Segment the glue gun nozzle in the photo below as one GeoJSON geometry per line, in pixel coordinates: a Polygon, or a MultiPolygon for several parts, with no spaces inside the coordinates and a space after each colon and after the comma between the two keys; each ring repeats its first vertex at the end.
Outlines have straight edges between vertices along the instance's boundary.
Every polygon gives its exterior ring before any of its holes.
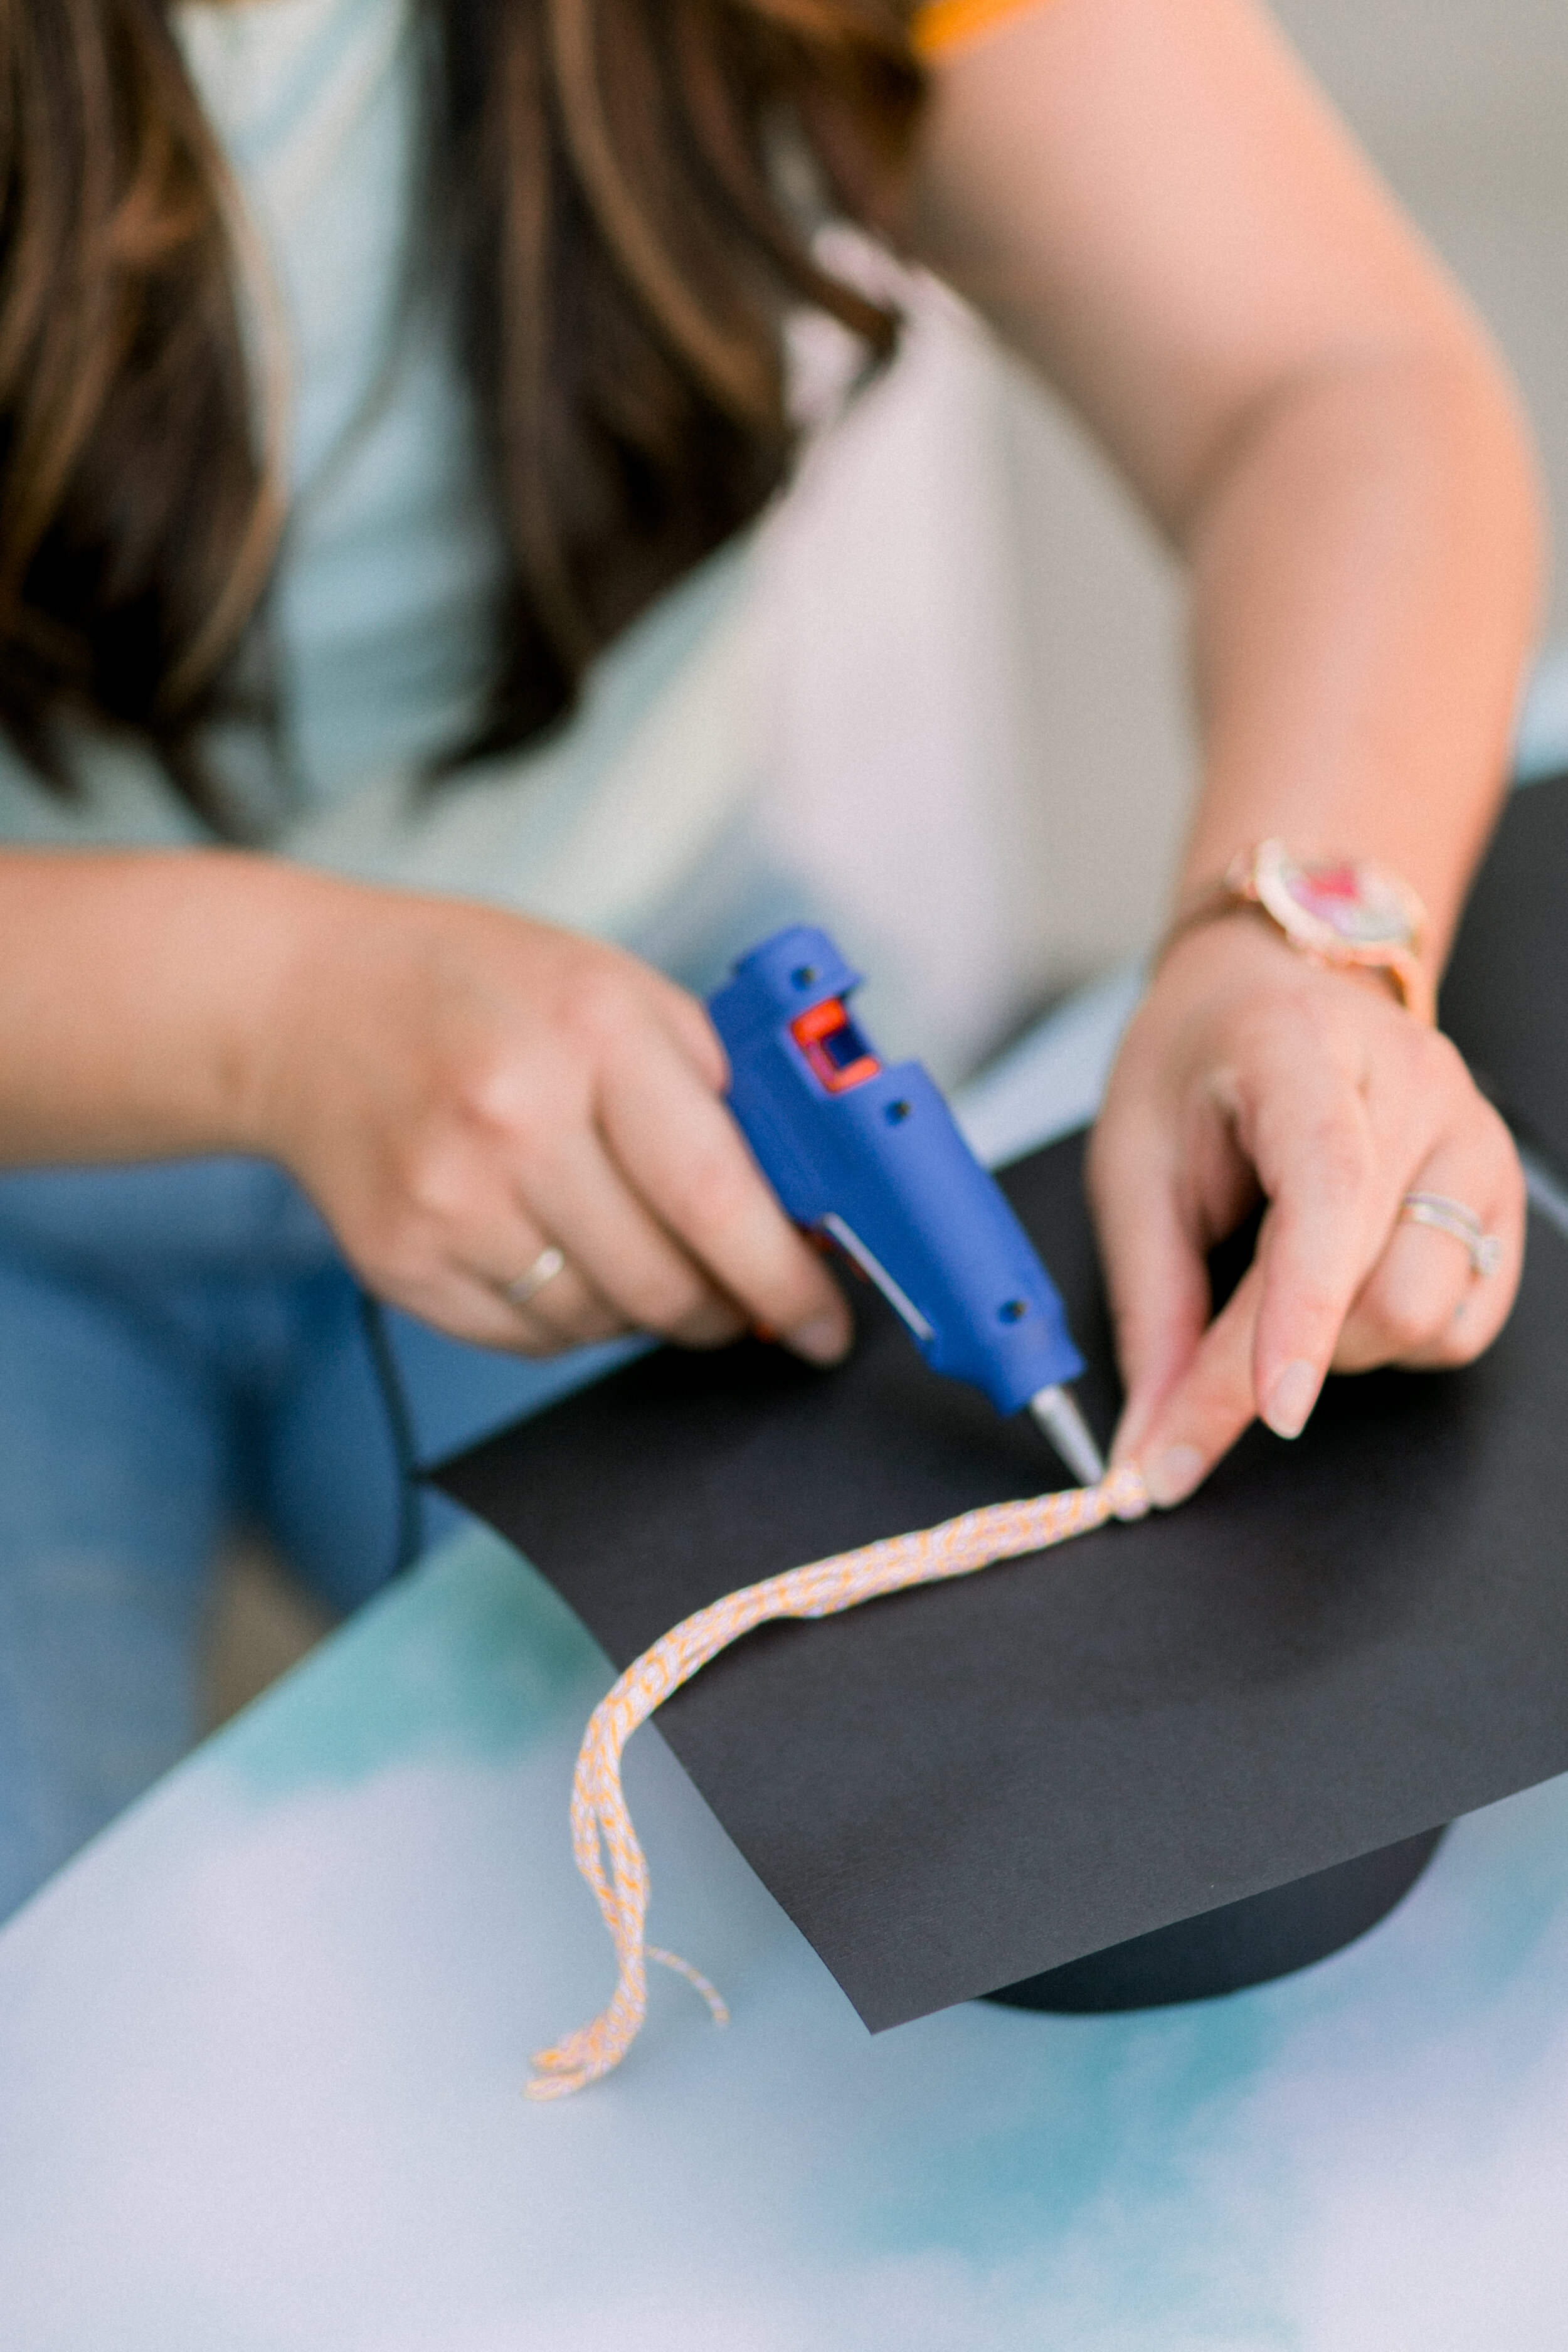
{"type": "Polygon", "coordinates": [[[1029,1409],[1067,1466],[1082,1486],[1097,1485],[1106,1476],[1106,1466],[1094,1439],[1070,1391],[1059,1384],[1042,1389],[1031,1399],[1029,1409]]]}

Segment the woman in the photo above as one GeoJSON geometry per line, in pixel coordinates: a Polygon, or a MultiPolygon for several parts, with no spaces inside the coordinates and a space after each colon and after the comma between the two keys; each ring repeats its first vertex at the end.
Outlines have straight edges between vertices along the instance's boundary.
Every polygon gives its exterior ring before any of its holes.
{"type": "Polygon", "coordinates": [[[943,276],[1077,404],[1189,568],[1203,777],[1171,932],[1119,1059],[1092,1147],[1092,1183],[1129,1400],[1118,1441],[1164,1505],[1186,1496],[1254,1416],[1295,1436],[1329,1369],[1463,1361],[1495,1336],[1520,1274],[1522,1187],[1507,1134],[1422,1013],[1499,793],[1537,588],[1537,498],[1512,397],[1475,324],[1247,0],[942,0],[916,16],[888,0],[266,0],[162,15],[156,0],[8,0],[5,268],[0,286],[0,701],[14,749],[0,893],[10,984],[0,1005],[0,1150],[15,1169],[143,1160],[189,1166],[10,1177],[0,1207],[0,1394],[15,1470],[0,1514],[0,1907],[16,1899],[181,1744],[201,1566],[226,1516],[257,1507],[346,1602],[384,1561],[356,1284],[484,1347],[544,1355],[632,1328],[711,1347],[758,1323],[822,1363],[847,1344],[843,1302],[762,1184],[723,1109],[724,1063],[699,1003],[621,948],[471,902],[355,885],[270,854],[298,814],[387,756],[434,762],[433,799],[562,719],[597,650],[762,508],[788,463],[781,327],[804,300],[882,352],[893,322],[810,257],[812,208],[847,212],[943,276]],[[1418,958],[1393,971],[1326,969],[1220,878],[1268,840],[1394,868],[1428,910],[1418,958]],[[1254,1269],[1211,1324],[1204,1253],[1261,1191],[1268,1205],[1254,1269]],[[1496,1264],[1401,1213],[1414,1190],[1446,1196],[1496,1238],[1496,1264]],[[287,519],[268,458],[280,350],[302,467],[287,519]],[[252,250],[260,236],[294,311],[281,338],[252,250]],[[356,40],[375,100],[338,105],[356,40]]]}

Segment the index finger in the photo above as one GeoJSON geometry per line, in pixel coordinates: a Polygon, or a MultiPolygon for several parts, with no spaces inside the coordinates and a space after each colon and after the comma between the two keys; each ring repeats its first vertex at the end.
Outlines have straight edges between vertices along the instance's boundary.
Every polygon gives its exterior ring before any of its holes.
{"type": "Polygon", "coordinates": [[[1261,1226],[1254,1263],[1142,1434],[1138,1452],[1152,1500],[1166,1506],[1190,1494],[1256,1416],[1284,1438],[1299,1436],[1316,1402],[1341,1333],[1392,1213],[1393,1174],[1380,1167],[1361,1092],[1332,1065],[1308,1060],[1283,1086],[1276,1079],[1258,1104],[1236,1106],[1238,1139],[1271,1201],[1261,1226]]]}
{"type": "Polygon", "coordinates": [[[1105,1270],[1125,1401],[1112,1446],[1113,1461],[1135,1457],[1163,1402],[1192,1362],[1209,1319],[1210,1290],[1203,1247],[1183,1215],[1173,1171],[1164,1164],[1157,1138],[1123,1125],[1109,1150],[1097,1133],[1090,1155],[1091,1192],[1105,1270]]]}
{"type": "Polygon", "coordinates": [[[675,1045],[658,1035],[640,1039],[637,1057],[619,1068],[600,1106],[600,1125],[625,1178],[659,1221],[754,1323],[778,1333],[787,1346],[816,1362],[834,1362],[846,1351],[853,1333],[849,1312],[837,1284],[785,1213],[758,1167],[735,1121],[675,1045]]]}
{"type": "Polygon", "coordinates": [[[1223,1310],[1210,1325],[1187,1369],[1165,1399],[1138,1448],[1138,1463],[1152,1503],[1163,1508],[1185,1500],[1257,1416],[1251,1370],[1264,1272],[1256,1259],[1223,1310]]]}

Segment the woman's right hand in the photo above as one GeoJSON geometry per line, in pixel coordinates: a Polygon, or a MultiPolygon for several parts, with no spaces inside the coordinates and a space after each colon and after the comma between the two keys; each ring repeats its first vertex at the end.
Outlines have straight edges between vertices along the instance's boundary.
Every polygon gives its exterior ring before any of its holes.
{"type": "Polygon", "coordinates": [[[700,1002],[617,949],[491,907],[301,877],[298,935],[270,999],[253,1076],[255,1145],[289,1168],[323,1212],[353,1264],[374,1293],[467,1340],[539,1356],[637,1328],[694,1347],[717,1346],[758,1325],[814,1362],[836,1360],[849,1342],[849,1315],[838,1289],[773,1196],[721,1099],[729,1074],[722,1048],[700,1002]],[[566,1263],[523,1307],[506,1295],[552,1244],[566,1263]]]}

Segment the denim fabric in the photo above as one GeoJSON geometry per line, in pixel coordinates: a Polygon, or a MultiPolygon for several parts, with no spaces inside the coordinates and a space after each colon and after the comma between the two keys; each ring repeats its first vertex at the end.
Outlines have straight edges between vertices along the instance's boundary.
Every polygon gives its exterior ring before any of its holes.
{"type": "Polygon", "coordinates": [[[99,1826],[183,1752],[195,1734],[195,1662],[207,1570],[224,1531],[247,1520],[267,1526],[303,1575],[336,1607],[347,1607],[384,1579],[394,1558],[401,1501],[387,1421],[363,1339],[356,1289],[319,1219],[281,1175],[258,1164],[212,1162],[127,1170],[33,1173],[0,1178],[0,1419],[5,1465],[0,1484],[0,1916],[5,1915],[99,1826]]]}
{"type": "MultiPolygon", "coordinates": [[[[196,1661],[209,1570],[224,1533],[245,1525],[265,1528],[305,1581],[336,1611],[348,1612],[393,1573],[402,1538],[403,1493],[388,1414],[364,1331],[360,1292],[324,1224],[290,1180],[264,1162],[214,1159],[153,1167],[8,1174],[0,1186],[0,1918],[184,1750],[197,1733],[196,1661]]],[[[598,1369],[605,1349],[541,1367],[469,1349],[392,1318],[421,1459],[518,1414],[598,1369]]],[[[437,1497],[420,1496],[421,1538],[430,1540],[457,1515],[437,1497]]]]}

